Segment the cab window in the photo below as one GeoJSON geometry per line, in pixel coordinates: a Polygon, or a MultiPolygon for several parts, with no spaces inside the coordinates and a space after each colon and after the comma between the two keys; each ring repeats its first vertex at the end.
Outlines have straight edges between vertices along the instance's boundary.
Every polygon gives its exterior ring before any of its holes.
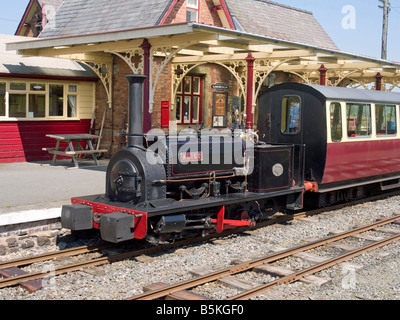
{"type": "Polygon", "coordinates": [[[366,137],[371,135],[371,104],[353,103],[347,103],[346,109],[347,113],[347,133],[349,138],[366,137]]]}
{"type": "Polygon", "coordinates": [[[396,118],[396,105],[384,105],[378,104],[375,106],[376,122],[376,132],[378,136],[389,135],[393,135],[397,133],[396,118]]]}
{"type": "Polygon", "coordinates": [[[299,132],[300,128],[300,112],[301,104],[300,97],[296,96],[285,96],[282,101],[282,114],[281,129],[282,133],[289,134],[295,134],[299,132]]]}
{"type": "Polygon", "coordinates": [[[332,102],[330,106],[330,117],[331,135],[331,139],[333,142],[337,142],[342,140],[342,128],[341,111],[341,107],[340,103],[336,102],[332,102]]]}

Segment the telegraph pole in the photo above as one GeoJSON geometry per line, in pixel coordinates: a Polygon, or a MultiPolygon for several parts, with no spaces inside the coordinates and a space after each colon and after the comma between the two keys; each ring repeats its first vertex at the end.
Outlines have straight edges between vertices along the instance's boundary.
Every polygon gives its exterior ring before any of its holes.
{"type": "Polygon", "coordinates": [[[383,24],[382,41],[382,45],[381,58],[386,60],[387,58],[387,47],[388,27],[388,21],[390,9],[390,1],[388,0],[378,0],[383,4],[378,7],[383,9],[383,24]]]}

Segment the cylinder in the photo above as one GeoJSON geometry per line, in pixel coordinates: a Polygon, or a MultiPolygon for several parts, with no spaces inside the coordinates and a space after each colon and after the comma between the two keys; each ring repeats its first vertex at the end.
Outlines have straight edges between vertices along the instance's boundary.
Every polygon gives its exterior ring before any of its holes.
{"type": "Polygon", "coordinates": [[[147,76],[141,75],[131,74],[133,75],[127,75],[126,78],[129,83],[129,111],[128,134],[132,134],[128,136],[128,147],[136,147],[143,148],[143,84],[147,76]]]}

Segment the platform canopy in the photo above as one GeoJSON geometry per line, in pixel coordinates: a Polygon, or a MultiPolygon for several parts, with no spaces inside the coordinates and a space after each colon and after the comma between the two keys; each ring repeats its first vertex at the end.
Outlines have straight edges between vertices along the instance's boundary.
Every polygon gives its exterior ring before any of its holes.
{"type": "Polygon", "coordinates": [[[84,35],[53,38],[36,39],[29,41],[10,43],[6,46],[10,50],[17,50],[19,54],[30,56],[46,56],[72,59],[86,63],[94,69],[105,85],[110,100],[112,73],[112,55],[117,55],[126,61],[134,73],[146,74],[145,70],[146,60],[149,60],[150,84],[150,113],[152,109],[152,99],[158,83],[159,77],[168,64],[172,64],[172,82],[174,87],[171,91],[171,101],[174,101],[174,94],[178,85],[185,75],[197,66],[208,63],[215,63],[224,66],[235,76],[244,95],[250,90],[254,102],[263,83],[272,73],[281,71],[292,74],[302,79],[303,83],[320,84],[322,77],[328,86],[365,86],[370,85],[369,89],[374,89],[377,78],[382,85],[382,90],[392,90],[400,87],[400,63],[305,44],[296,42],[195,23],[180,23],[167,25],[84,35]],[[251,78],[248,73],[249,60],[253,63],[251,78]],[[149,58],[146,58],[146,48],[149,48],[149,58]]]}

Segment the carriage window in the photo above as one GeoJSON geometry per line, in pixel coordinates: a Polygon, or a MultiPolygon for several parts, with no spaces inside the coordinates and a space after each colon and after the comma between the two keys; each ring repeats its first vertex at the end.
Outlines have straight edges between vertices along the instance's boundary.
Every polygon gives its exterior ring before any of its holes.
{"type": "Polygon", "coordinates": [[[334,143],[335,142],[341,141],[342,137],[342,130],[341,111],[341,107],[340,103],[331,103],[330,110],[331,133],[331,139],[334,143]]]}
{"type": "Polygon", "coordinates": [[[358,137],[365,137],[371,135],[371,108],[370,104],[352,103],[347,103],[347,129],[349,138],[358,137]]]}
{"type": "Polygon", "coordinates": [[[377,104],[375,108],[376,118],[376,131],[378,136],[387,135],[392,135],[397,133],[396,120],[396,106],[394,105],[379,105],[377,104]]]}
{"type": "Polygon", "coordinates": [[[281,129],[282,133],[295,134],[299,132],[300,128],[300,98],[296,96],[288,96],[283,98],[282,103],[282,114],[281,129]]]}

